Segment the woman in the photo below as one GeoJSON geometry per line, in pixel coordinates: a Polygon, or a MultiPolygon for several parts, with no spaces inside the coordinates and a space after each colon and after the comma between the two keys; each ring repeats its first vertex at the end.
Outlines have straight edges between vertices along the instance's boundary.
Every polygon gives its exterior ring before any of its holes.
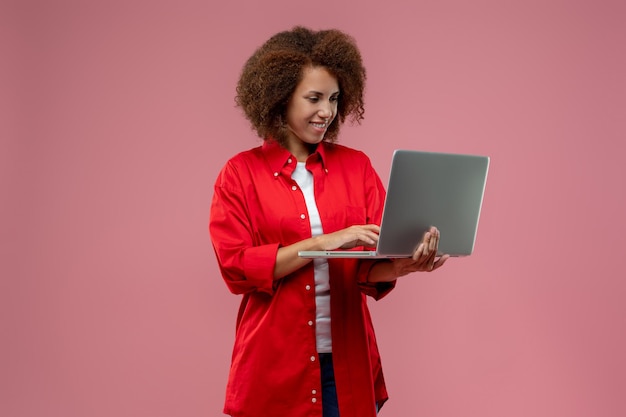
{"type": "Polygon", "coordinates": [[[426,233],[412,258],[383,261],[344,259],[314,261],[298,257],[299,250],[322,250],[376,246],[385,190],[369,159],[361,152],[335,143],[341,125],[348,116],[358,123],[363,119],[365,71],[356,43],[347,35],[337,30],[315,31],[297,27],[273,36],[252,55],[244,66],[237,88],[237,102],[264,143],[259,147],[240,153],[227,162],[217,178],[211,209],[209,229],[222,276],[231,292],[244,295],[237,319],[236,335],[224,412],[234,417],[324,416],[373,417],[388,398],[373,328],[366,302],[366,294],[378,300],[393,289],[397,278],[415,271],[431,271],[443,265],[448,255],[437,257],[439,233],[435,227],[426,233]]]}

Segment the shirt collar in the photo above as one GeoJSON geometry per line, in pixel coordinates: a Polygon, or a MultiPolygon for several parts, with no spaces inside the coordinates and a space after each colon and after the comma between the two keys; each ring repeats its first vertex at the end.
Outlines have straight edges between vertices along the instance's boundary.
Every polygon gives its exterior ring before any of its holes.
{"type": "MultiPolygon", "coordinates": [[[[280,145],[276,140],[268,139],[263,142],[262,149],[264,154],[268,162],[273,173],[281,173],[286,167],[290,167],[288,174],[290,175],[296,165],[295,157],[285,148],[280,145]],[[292,163],[289,162],[290,158],[292,163]]],[[[310,155],[307,161],[307,165],[314,163],[318,160],[321,161],[322,168],[326,169],[326,159],[327,147],[331,146],[329,143],[322,141],[317,147],[316,151],[310,155]]]]}

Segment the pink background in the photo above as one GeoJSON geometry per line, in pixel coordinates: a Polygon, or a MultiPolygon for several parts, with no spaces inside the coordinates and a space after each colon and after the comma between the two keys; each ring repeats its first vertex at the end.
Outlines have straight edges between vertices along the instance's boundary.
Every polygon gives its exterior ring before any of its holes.
{"type": "Polygon", "coordinates": [[[573,417],[626,415],[626,220],[624,145],[626,137],[626,9],[624,1],[388,1],[374,5],[351,1],[100,1],[4,1],[0,7],[0,107],[1,264],[0,303],[0,416],[127,417],[220,416],[239,297],[229,294],[219,275],[206,228],[213,181],[227,158],[258,143],[234,103],[234,86],[245,59],[271,34],[301,23],[316,29],[338,27],[352,34],[359,42],[368,71],[367,108],[364,124],[344,129],[341,142],[366,151],[386,182],[392,149],[403,148],[485,154],[493,157],[475,255],[454,260],[437,273],[403,277],[396,291],[379,303],[371,303],[391,397],[380,416],[573,417]]]}

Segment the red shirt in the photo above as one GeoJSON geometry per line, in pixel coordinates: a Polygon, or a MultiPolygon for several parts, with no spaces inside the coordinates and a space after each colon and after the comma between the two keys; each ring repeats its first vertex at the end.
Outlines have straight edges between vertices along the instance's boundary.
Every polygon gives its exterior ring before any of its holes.
{"type": "MultiPolygon", "coordinates": [[[[320,370],[316,350],[315,323],[315,288],[312,262],[282,279],[273,280],[273,272],[278,248],[311,237],[311,229],[303,194],[291,176],[297,161],[285,148],[270,140],[259,147],[240,153],[227,162],[216,180],[210,216],[209,230],[222,276],[231,292],[243,295],[236,325],[236,333],[224,412],[234,417],[322,417],[320,370]]],[[[372,323],[366,301],[366,294],[379,300],[394,287],[395,283],[367,284],[367,276],[374,261],[332,258],[329,262],[333,361],[341,417],[375,417],[375,401],[381,405],[388,399],[372,323]]],[[[328,233],[356,224],[380,223],[385,193],[382,183],[364,153],[339,145],[322,142],[307,161],[306,167],[314,175],[314,193],[324,232],[328,233]]]]}

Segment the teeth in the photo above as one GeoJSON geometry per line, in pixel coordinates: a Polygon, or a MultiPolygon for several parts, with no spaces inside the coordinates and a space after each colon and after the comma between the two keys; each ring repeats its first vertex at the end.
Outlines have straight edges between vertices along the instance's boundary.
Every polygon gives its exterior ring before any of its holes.
{"type": "Polygon", "coordinates": [[[326,123],[312,123],[313,125],[314,126],[318,128],[322,128],[326,127],[326,123]]]}

